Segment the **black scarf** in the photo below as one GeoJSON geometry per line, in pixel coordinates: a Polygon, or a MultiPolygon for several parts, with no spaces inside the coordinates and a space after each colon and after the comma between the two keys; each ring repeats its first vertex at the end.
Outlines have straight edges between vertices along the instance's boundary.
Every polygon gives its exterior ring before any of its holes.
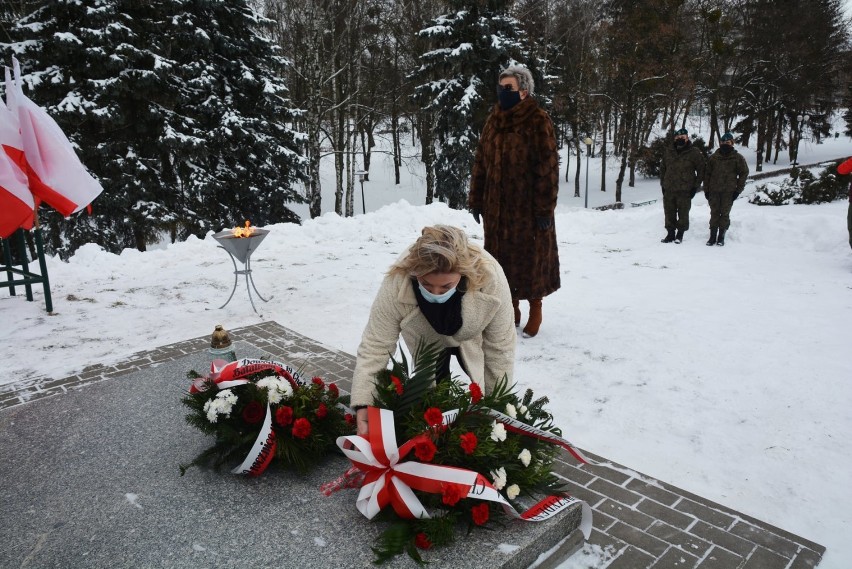
{"type": "Polygon", "coordinates": [[[464,294],[464,277],[460,280],[455,293],[444,303],[430,303],[423,296],[419,289],[419,282],[412,277],[412,284],[419,308],[429,323],[438,334],[450,336],[458,332],[462,325],[461,301],[464,294]]]}

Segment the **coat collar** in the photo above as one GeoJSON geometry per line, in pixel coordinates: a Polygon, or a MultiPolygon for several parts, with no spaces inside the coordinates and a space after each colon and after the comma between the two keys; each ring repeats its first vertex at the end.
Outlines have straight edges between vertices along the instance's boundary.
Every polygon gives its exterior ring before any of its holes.
{"type": "MultiPolygon", "coordinates": [[[[480,334],[486,323],[490,321],[502,302],[499,297],[480,291],[467,291],[462,300],[462,326],[452,337],[458,341],[463,341],[480,334]]],[[[419,314],[419,310],[413,288],[408,278],[404,278],[396,299],[400,304],[408,305],[419,314]]]]}
{"type": "Polygon", "coordinates": [[[530,95],[509,110],[504,111],[500,108],[499,104],[495,104],[492,114],[493,119],[497,128],[514,128],[528,121],[531,116],[537,111],[538,105],[534,97],[530,95]]]}

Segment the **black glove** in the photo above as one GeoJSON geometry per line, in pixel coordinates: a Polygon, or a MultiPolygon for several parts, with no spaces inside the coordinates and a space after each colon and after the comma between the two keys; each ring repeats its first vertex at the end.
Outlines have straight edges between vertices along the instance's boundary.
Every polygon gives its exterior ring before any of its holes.
{"type": "Polygon", "coordinates": [[[697,190],[693,189],[691,193],[691,198],[694,198],[697,192],[697,190]]]}
{"type": "Polygon", "coordinates": [[[705,190],[704,193],[705,197],[709,202],[710,198],[710,194],[709,191],[705,190]]]}
{"type": "Polygon", "coordinates": [[[476,223],[479,224],[481,223],[481,209],[477,208],[471,208],[470,211],[476,223]]]}
{"type": "Polygon", "coordinates": [[[741,192],[742,191],[738,191],[733,194],[733,199],[734,201],[740,196],[741,192]]]}
{"type": "Polygon", "coordinates": [[[553,221],[552,218],[546,217],[536,217],[535,219],[539,230],[545,231],[551,229],[553,225],[553,221]]]}

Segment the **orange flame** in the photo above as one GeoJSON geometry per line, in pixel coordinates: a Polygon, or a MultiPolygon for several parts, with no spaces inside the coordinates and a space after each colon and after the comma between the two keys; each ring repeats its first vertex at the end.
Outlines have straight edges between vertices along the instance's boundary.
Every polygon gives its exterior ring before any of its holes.
{"type": "Polygon", "coordinates": [[[245,220],[245,227],[237,227],[232,230],[234,237],[240,238],[244,238],[251,237],[256,229],[251,226],[250,220],[245,220]]]}

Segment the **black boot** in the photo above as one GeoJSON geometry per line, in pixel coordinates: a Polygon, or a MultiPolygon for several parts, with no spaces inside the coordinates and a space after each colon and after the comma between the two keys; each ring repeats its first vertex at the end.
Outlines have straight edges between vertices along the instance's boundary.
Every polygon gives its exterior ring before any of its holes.
{"type": "Polygon", "coordinates": [[[718,228],[714,227],[713,226],[710,230],[710,237],[706,244],[707,246],[711,246],[716,244],[717,242],[717,236],[718,228]]]}
{"type": "Polygon", "coordinates": [[[675,237],[674,241],[676,244],[680,244],[682,242],[684,234],[684,230],[682,230],[678,229],[675,237]]]}
{"type": "Polygon", "coordinates": [[[666,237],[665,237],[660,241],[663,243],[669,243],[675,240],[675,231],[671,229],[669,229],[668,228],[666,237]]]}
{"type": "Polygon", "coordinates": [[[724,246],[725,242],[724,242],[726,230],[724,229],[720,229],[716,243],[717,246],[724,246]]]}

